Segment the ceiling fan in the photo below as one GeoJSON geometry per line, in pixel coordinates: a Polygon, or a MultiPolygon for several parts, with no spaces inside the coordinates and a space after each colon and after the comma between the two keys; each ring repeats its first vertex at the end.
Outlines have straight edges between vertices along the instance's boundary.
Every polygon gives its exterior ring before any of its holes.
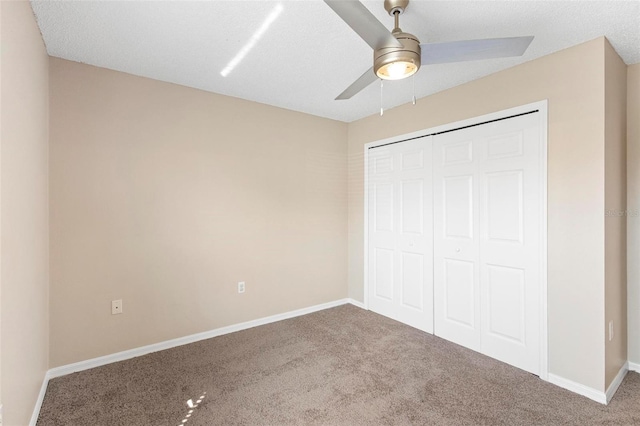
{"type": "Polygon", "coordinates": [[[520,56],[525,52],[534,36],[468,40],[438,43],[421,43],[416,36],[402,31],[399,26],[399,17],[407,7],[409,0],[384,0],[385,10],[394,18],[394,28],[391,32],[358,0],[324,0],[327,5],[359,35],[374,51],[374,65],[338,96],[336,100],[349,99],[378,79],[396,80],[408,77],[416,73],[422,64],[436,64],[505,57],[520,56]]]}

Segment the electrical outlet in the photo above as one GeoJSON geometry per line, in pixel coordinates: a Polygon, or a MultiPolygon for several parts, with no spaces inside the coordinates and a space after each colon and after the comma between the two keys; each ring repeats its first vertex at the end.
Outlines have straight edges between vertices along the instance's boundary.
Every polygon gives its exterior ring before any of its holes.
{"type": "Polygon", "coordinates": [[[612,341],[614,336],[614,322],[612,319],[609,323],[609,341],[612,341]]]}
{"type": "Polygon", "coordinates": [[[111,306],[111,311],[112,315],[120,314],[123,313],[123,304],[122,299],[118,299],[120,300],[113,300],[111,306]]]}
{"type": "Polygon", "coordinates": [[[245,282],[238,282],[238,293],[244,293],[245,291],[245,282]]]}

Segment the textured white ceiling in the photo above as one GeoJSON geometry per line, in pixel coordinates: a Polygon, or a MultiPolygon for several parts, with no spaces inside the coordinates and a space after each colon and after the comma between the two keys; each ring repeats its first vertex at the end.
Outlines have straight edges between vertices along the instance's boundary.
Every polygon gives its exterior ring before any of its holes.
{"type": "MultiPolygon", "coordinates": [[[[334,101],[335,97],[372,65],[372,50],[321,0],[293,1],[62,1],[31,1],[49,55],[303,112],[348,122],[379,112],[381,102],[380,86],[375,83],[350,100],[334,101]],[[258,28],[278,3],[282,3],[283,11],[239,65],[225,78],[219,74],[258,28]]],[[[427,66],[422,67],[414,79],[385,83],[382,100],[385,109],[411,101],[413,83],[419,98],[539,57],[605,35],[627,64],[640,63],[640,1],[428,1],[412,0],[401,20],[402,29],[417,35],[422,43],[482,38],[534,35],[535,39],[523,57],[427,66]]],[[[393,20],[384,11],[383,0],[363,2],[382,23],[391,28],[393,20]]]]}

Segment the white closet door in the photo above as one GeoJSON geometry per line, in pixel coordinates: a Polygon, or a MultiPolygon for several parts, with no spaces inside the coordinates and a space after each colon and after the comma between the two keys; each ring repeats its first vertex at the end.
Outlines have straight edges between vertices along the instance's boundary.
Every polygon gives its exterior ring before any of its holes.
{"type": "Polygon", "coordinates": [[[434,137],[434,230],[435,334],[535,374],[539,374],[540,250],[541,209],[540,200],[540,141],[538,113],[459,130],[434,137]]]}
{"type": "Polygon", "coordinates": [[[433,138],[434,163],[433,168],[434,192],[434,292],[435,334],[451,341],[475,350],[480,351],[480,297],[479,274],[479,236],[477,164],[474,157],[477,147],[474,143],[474,131],[455,131],[433,138]]]}
{"type": "Polygon", "coordinates": [[[370,149],[368,155],[368,213],[368,293],[369,309],[425,331],[433,333],[433,283],[432,216],[431,147],[429,137],[370,149]]]}
{"type": "Polygon", "coordinates": [[[482,324],[482,353],[533,373],[539,375],[540,343],[540,272],[541,227],[540,142],[539,113],[488,124],[487,136],[480,140],[477,160],[481,192],[480,219],[480,269],[482,324]]]}

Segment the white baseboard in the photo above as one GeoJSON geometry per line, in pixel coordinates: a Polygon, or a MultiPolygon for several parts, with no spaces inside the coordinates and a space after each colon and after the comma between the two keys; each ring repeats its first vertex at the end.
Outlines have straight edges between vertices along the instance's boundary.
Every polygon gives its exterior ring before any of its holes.
{"type": "Polygon", "coordinates": [[[605,393],[592,388],[556,375],[549,372],[548,377],[548,381],[553,384],[578,394],[584,396],[597,402],[606,405],[607,401],[605,393]]]}
{"type": "Polygon", "coordinates": [[[629,362],[628,365],[629,371],[639,372],[640,374],[640,364],[638,363],[629,362]]]}
{"type": "Polygon", "coordinates": [[[223,335],[304,315],[346,304],[352,304],[358,307],[365,308],[361,303],[352,299],[346,298],[335,301],[270,316],[208,331],[145,346],[70,364],[54,368],[47,371],[30,421],[30,426],[35,426],[44,398],[49,380],[53,378],[59,377],[76,372],[82,371],[141,356],[151,353],[180,346],[223,335]]]}
{"type": "Polygon", "coordinates": [[[626,375],[629,370],[629,363],[625,362],[612,382],[609,386],[606,392],[606,403],[608,404],[611,400],[615,393],[618,389],[626,375]]]}
{"type": "Polygon", "coordinates": [[[129,359],[155,352],[176,347],[223,335],[296,317],[342,305],[350,303],[350,299],[346,298],[330,302],[258,319],[195,334],[136,348],[112,354],[83,361],[54,368],[48,371],[49,377],[53,378],[129,359]]]}
{"type": "Polygon", "coordinates": [[[348,302],[349,303],[355,306],[366,310],[365,304],[354,299],[350,298],[348,300],[347,298],[348,302]]]}
{"type": "Polygon", "coordinates": [[[623,365],[614,379],[608,388],[606,392],[599,391],[590,387],[581,384],[551,373],[548,374],[548,381],[553,384],[593,400],[599,403],[606,405],[609,403],[629,370],[630,363],[627,362],[623,365]]]}
{"type": "Polygon", "coordinates": [[[35,426],[43,403],[48,384],[50,378],[49,375],[50,370],[45,373],[41,387],[29,424],[31,426],[35,426]]]}

